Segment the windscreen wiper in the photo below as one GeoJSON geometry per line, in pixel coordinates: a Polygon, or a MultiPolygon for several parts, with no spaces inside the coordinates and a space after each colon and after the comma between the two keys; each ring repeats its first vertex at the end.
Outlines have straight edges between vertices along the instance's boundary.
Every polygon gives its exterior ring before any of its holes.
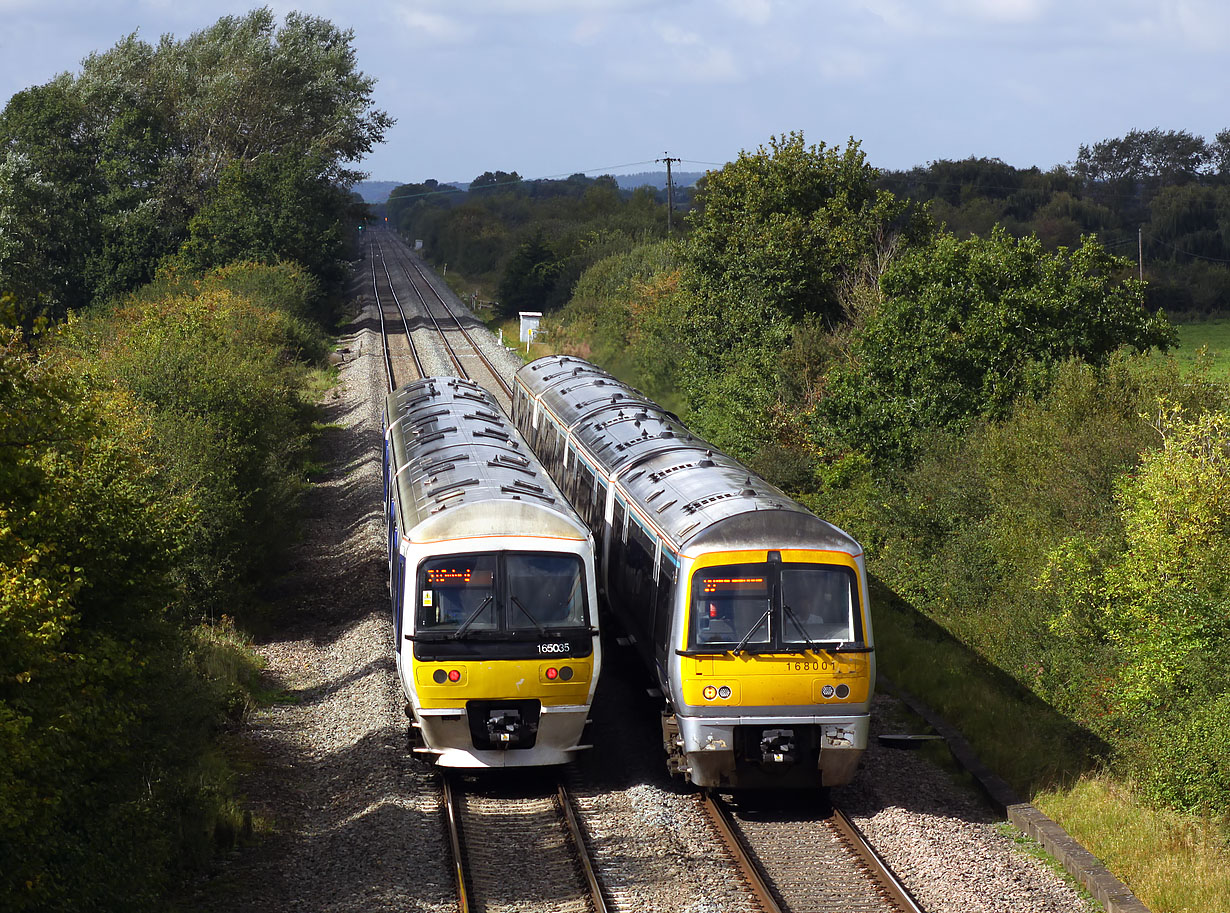
{"type": "Polygon", "coordinates": [[[771,603],[757,622],[731,651],[733,654],[738,655],[745,647],[753,635],[758,631],[760,627],[769,617],[772,607],[771,603]]]}
{"type": "Polygon", "coordinates": [[[801,635],[803,640],[814,653],[818,650],[817,646],[809,637],[806,631],[789,605],[783,602],[783,609],[787,616],[792,622],[801,635]]]}
{"type": "Polygon", "coordinates": [[[546,630],[534,617],[516,596],[512,594],[511,600],[526,618],[530,620],[540,634],[546,636],[546,630]]]}
{"type": "Polygon", "coordinates": [[[451,636],[455,640],[461,640],[470,626],[493,600],[493,595],[488,595],[483,601],[465,620],[451,636]]]}

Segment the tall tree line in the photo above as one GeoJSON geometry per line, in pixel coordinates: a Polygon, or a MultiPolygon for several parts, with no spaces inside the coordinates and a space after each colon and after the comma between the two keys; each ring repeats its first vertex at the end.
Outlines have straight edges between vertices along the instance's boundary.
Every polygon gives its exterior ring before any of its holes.
{"type": "Polygon", "coordinates": [[[290,12],[281,25],[266,7],[238,17],[227,17],[181,41],[168,36],[152,45],[131,34],[109,50],[87,56],[80,69],[13,95],[0,118],[0,292],[10,294],[7,321],[23,325],[61,319],[68,311],[123,294],[150,280],[161,264],[199,271],[243,256],[294,259],[327,281],[337,279],[349,196],[344,189],[361,175],[352,166],[382,138],[392,120],[372,104],[373,80],[357,69],[351,34],[320,18],[290,12]]]}

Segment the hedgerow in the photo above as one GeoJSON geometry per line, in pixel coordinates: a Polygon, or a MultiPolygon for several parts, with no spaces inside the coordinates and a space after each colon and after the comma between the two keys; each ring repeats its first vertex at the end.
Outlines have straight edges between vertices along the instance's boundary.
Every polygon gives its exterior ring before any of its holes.
{"type": "Polygon", "coordinates": [[[0,908],[8,910],[155,909],[179,871],[205,860],[216,842],[227,846],[241,834],[226,765],[214,742],[219,727],[248,711],[257,662],[228,616],[252,614],[263,581],[294,534],[291,520],[303,480],[312,408],[301,396],[311,367],[301,357],[321,335],[303,320],[312,286],[293,268],[246,264],[188,283],[168,281],[109,310],[71,321],[30,348],[15,330],[0,338],[0,810],[0,908]]]}

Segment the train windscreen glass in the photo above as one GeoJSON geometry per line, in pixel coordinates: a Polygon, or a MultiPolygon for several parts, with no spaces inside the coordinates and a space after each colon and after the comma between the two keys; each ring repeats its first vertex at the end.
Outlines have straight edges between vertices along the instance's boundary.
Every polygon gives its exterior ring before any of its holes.
{"type": "Polygon", "coordinates": [[[853,575],[845,568],[814,565],[787,565],[781,568],[781,598],[783,606],[782,636],[784,641],[791,643],[822,642],[846,642],[855,640],[855,603],[853,575]]]}
{"type": "Polygon", "coordinates": [[[696,572],[692,577],[688,648],[703,652],[711,648],[764,652],[779,649],[795,651],[825,644],[855,642],[861,637],[855,576],[851,570],[842,566],[796,563],[767,563],[710,567],[696,572]]]}
{"type": "Polygon", "coordinates": [[[587,625],[584,598],[584,588],[581,561],[574,555],[538,555],[509,553],[506,558],[506,566],[510,627],[515,630],[537,626],[544,628],[578,627],[587,625]]]}
{"type": "Polygon", "coordinates": [[[504,552],[473,555],[459,555],[429,559],[420,566],[418,584],[417,629],[420,633],[465,636],[486,632],[533,633],[588,626],[582,561],[576,555],[504,552]]]}
{"type": "Polygon", "coordinates": [[[454,631],[464,626],[467,631],[496,630],[499,626],[495,582],[498,556],[491,554],[472,556],[454,556],[426,561],[420,567],[417,630],[429,632],[443,632],[454,631]]]}
{"type": "Polygon", "coordinates": [[[762,645],[769,642],[770,634],[768,568],[764,565],[728,565],[698,571],[693,578],[693,622],[691,626],[692,645],[703,647],[713,644],[732,645],[762,645]]]}

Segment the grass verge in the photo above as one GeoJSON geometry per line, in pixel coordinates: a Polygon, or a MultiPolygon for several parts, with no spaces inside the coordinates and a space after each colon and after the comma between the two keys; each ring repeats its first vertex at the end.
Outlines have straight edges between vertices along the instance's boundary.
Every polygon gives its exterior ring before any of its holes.
{"type": "Polygon", "coordinates": [[[895,683],[915,694],[961,731],[985,764],[1058,823],[1116,874],[1155,913],[1230,913],[1230,817],[1218,821],[1149,807],[1131,788],[1105,772],[1105,746],[1095,736],[1062,716],[892,592],[882,581],[872,580],[872,601],[879,669],[895,683]]]}
{"type": "Polygon", "coordinates": [[[1090,774],[1066,788],[1042,790],[1032,798],[1037,807],[1057,821],[1128,884],[1153,913],[1230,913],[1230,854],[1226,842],[1225,823],[1148,807],[1128,786],[1102,774],[1090,774]]]}

